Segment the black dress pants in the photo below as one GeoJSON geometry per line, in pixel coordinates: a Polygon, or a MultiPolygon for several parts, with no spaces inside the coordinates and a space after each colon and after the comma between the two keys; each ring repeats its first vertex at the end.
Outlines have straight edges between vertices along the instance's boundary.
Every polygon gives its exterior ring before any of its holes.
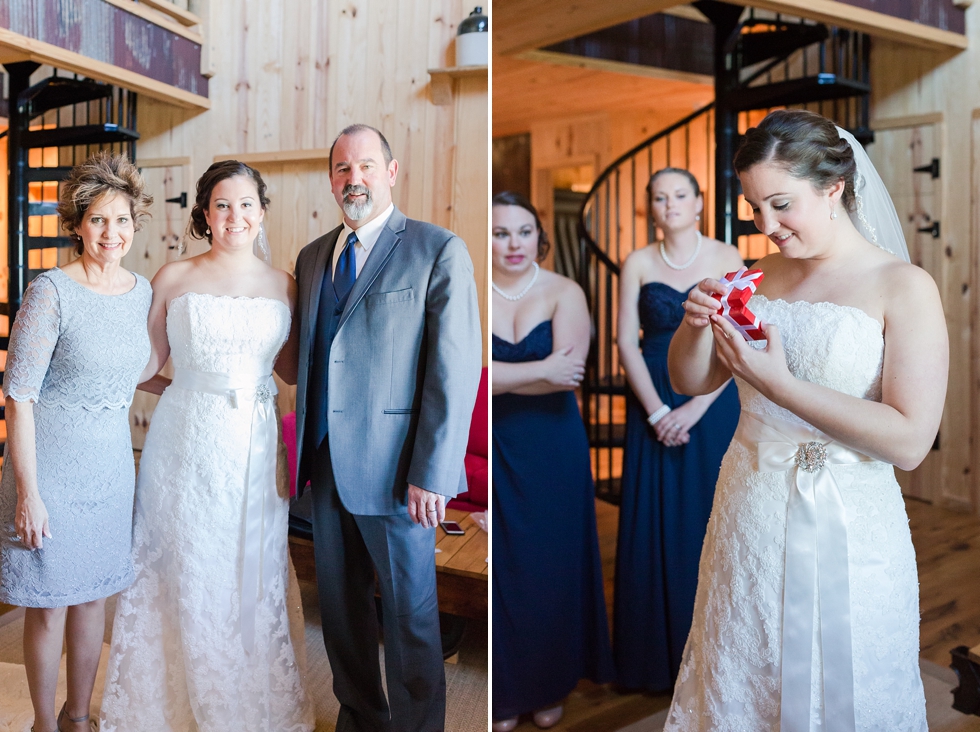
{"type": "Polygon", "coordinates": [[[334,679],[334,691],[341,705],[336,732],[440,732],[445,726],[445,680],[440,634],[434,558],[435,531],[414,524],[406,512],[389,516],[352,515],[342,505],[335,483],[326,439],[314,456],[311,481],[315,561],[324,640],[334,679]],[[379,653],[379,628],[375,600],[375,571],[378,578],[384,622],[384,642],[387,701],[382,687],[379,653]]]}

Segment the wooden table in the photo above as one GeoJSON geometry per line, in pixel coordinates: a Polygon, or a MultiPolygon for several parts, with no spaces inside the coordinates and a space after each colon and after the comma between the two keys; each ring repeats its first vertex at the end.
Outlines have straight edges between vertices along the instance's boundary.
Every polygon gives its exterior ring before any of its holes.
{"type": "Polygon", "coordinates": [[[462,535],[447,535],[440,526],[437,530],[436,556],[437,582],[440,611],[475,619],[487,618],[489,565],[487,561],[488,555],[488,534],[477,525],[471,514],[463,511],[448,509],[446,513],[447,520],[457,521],[466,533],[462,535]]]}
{"type": "MultiPolygon", "coordinates": [[[[458,522],[465,531],[464,535],[447,535],[440,526],[435,529],[437,533],[436,546],[439,551],[435,554],[437,586],[440,611],[472,619],[486,619],[488,612],[488,535],[476,523],[470,514],[464,511],[448,509],[446,519],[458,522]]],[[[289,543],[292,558],[299,580],[316,582],[316,577],[312,542],[291,536],[289,543]]]]}

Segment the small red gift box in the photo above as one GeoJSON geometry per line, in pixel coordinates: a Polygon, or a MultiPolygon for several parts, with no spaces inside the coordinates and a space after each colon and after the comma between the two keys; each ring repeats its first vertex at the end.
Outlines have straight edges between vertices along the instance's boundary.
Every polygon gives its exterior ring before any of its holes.
{"type": "Polygon", "coordinates": [[[721,301],[721,306],[716,313],[720,314],[740,332],[746,340],[766,340],[766,336],[761,328],[761,320],[748,309],[747,305],[749,300],[755,292],[758,285],[764,278],[764,274],[761,270],[742,268],[737,271],[726,274],[721,281],[728,289],[724,296],[716,294],[712,296],[721,301]]]}

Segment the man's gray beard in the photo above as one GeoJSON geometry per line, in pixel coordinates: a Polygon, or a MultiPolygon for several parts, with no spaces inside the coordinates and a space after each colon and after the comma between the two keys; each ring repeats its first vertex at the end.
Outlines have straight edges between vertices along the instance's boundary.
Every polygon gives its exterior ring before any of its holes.
{"type": "Polygon", "coordinates": [[[344,201],[343,208],[344,212],[349,219],[353,221],[358,221],[367,217],[372,212],[373,206],[373,201],[369,194],[363,203],[357,203],[353,201],[344,201]]]}

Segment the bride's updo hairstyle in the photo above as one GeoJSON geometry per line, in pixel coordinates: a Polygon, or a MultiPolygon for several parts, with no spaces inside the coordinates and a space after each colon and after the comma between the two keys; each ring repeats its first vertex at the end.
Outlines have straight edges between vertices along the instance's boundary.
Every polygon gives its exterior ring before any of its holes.
{"type": "Polygon", "coordinates": [[[270,200],[267,195],[267,187],[258,171],[241,162],[233,160],[215,162],[209,167],[197,182],[195,203],[192,208],[189,227],[191,236],[197,239],[205,239],[210,243],[212,238],[204,212],[209,208],[212,193],[217,184],[226,179],[237,176],[242,176],[251,179],[257,189],[260,204],[263,210],[267,210],[270,200]]]}
{"type": "Polygon", "coordinates": [[[840,180],[846,183],[841,201],[848,212],[853,212],[855,207],[854,179],[857,167],[850,144],[841,138],[833,122],[820,115],[804,110],[780,110],[768,114],[758,126],[749,129],[744,136],[733,161],[736,173],[741,173],[760,163],[768,163],[778,165],[795,178],[808,181],[819,191],[823,192],[840,180]]]}

